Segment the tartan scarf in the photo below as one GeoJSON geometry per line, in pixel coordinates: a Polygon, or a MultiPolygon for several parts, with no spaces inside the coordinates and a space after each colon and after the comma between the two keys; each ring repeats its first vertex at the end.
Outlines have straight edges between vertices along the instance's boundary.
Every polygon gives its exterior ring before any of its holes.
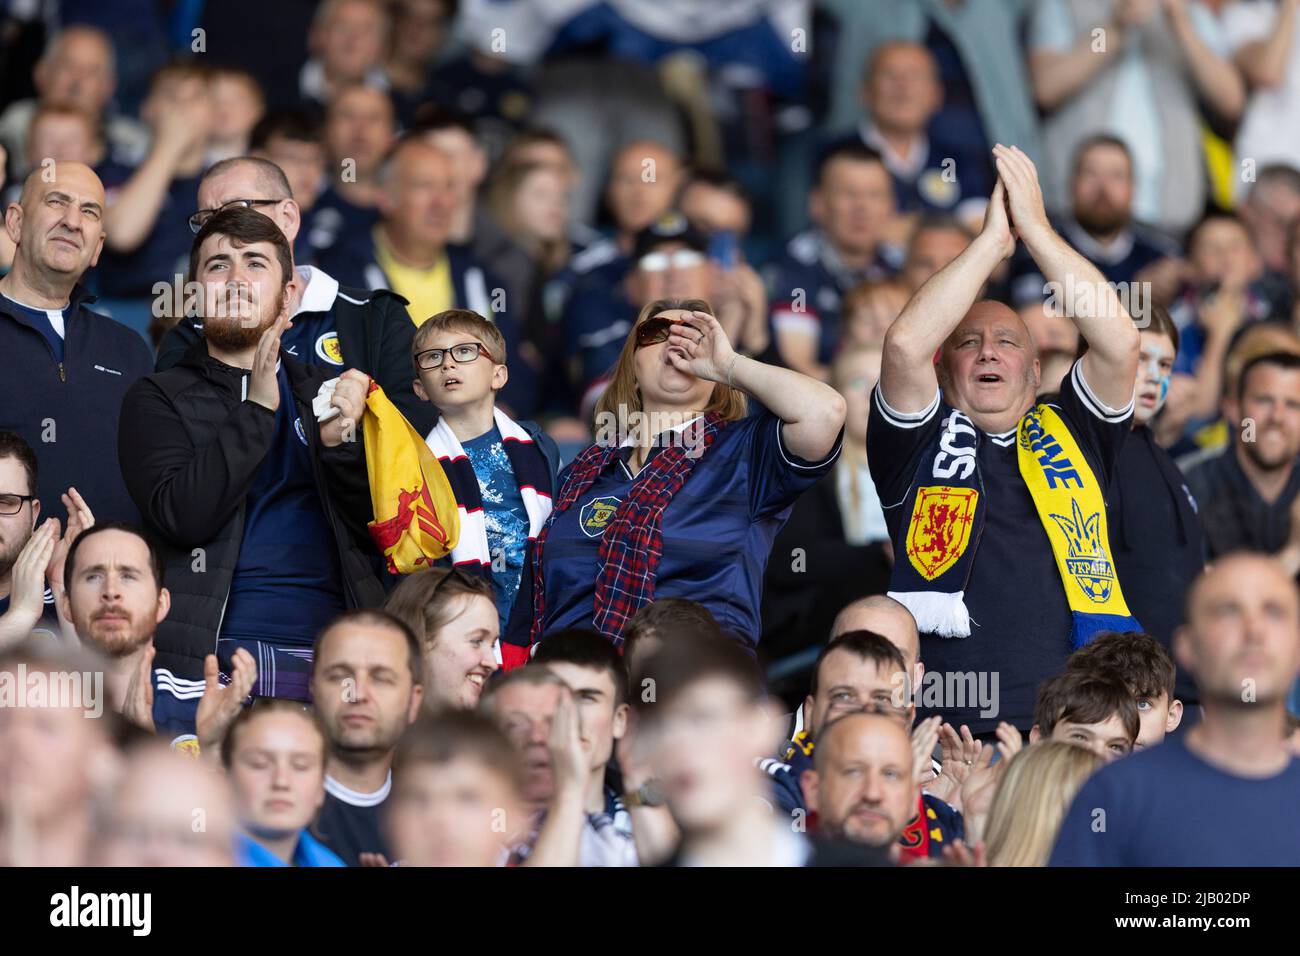
{"type": "MultiPolygon", "coordinates": [[[[646,464],[610,520],[599,545],[593,620],[594,627],[621,648],[623,627],[630,616],[654,599],[656,575],[662,555],[662,514],[726,424],[715,412],[691,422],[673,442],[646,464]]],[[[549,520],[535,541],[533,572],[533,620],[528,643],[535,645],[541,636],[545,612],[543,573],[545,544],[553,523],[586,493],[619,453],[620,446],[594,444],[580,454],[573,462],[556,498],[549,520]]]]}

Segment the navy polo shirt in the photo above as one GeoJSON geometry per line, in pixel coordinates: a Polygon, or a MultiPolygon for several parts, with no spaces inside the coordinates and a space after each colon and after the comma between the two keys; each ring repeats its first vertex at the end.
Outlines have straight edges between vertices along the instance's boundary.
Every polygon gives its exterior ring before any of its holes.
{"type": "Polygon", "coordinates": [[[271,447],[249,490],[240,553],[232,579],[220,633],[221,640],[261,640],[280,645],[311,646],[319,630],[344,608],[342,576],[337,546],[315,484],[311,453],[304,429],[317,427],[315,421],[300,419],[285,369],[279,368],[280,401],[271,447]]]}
{"type": "MultiPolygon", "coordinates": [[[[788,517],[790,506],[799,495],[829,471],[839,452],[839,440],[824,461],[808,462],[787,451],[781,437],[782,422],[769,412],[761,412],[725,426],[661,515],[663,553],[656,580],[655,598],[676,597],[697,601],[709,609],[723,629],[753,646],[758,643],[761,627],[759,612],[762,581],[773,539],[788,517]]],[[[620,455],[571,508],[554,518],[544,547],[545,632],[572,627],[592,628],[600,540],[614,512],[635,483],[625,463],[626,453],[620,455]]]]}

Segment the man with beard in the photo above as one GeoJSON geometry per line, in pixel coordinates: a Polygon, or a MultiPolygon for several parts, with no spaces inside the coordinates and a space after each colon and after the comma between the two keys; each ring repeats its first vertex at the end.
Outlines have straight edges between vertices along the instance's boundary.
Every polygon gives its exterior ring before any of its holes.
{"type": "Polygon", "coordinates": [[[350,865],[384,864],[391,858],[381,828],[384,806],[392,787],[392,760],[398,740],[420,712],[423,694],[420,644],[412,631],[398,619],[382,611],[361,610],[342,615],[321,632],[316,642],[311,679],[312,698],[326,732],[328,749],[325,782],[325,799],[312,828],[313,836],[350,865]]]}
{"type": "Polygon", "coordinates": [[[1295,515],[1300,487],[1300,470],[1296,467],[1300,446],[1300,357],[1288,352],[1272,352],[1249,360],[1239,376],[1236,395],[1224,398],[1225,419],[1239,424],[1235,439],[1220,453],[1189,468],[1186,481],[1198,506],[1209,559],[1243,548],[1277,555],[1283,567],[1293,576],[1300,571],[1300,515],[1295,515]]]}
{"type": "MultiPolygon", "coordinates": [[[[1164,306],[1152,305],[1150,326],[1140,331],[1141,346],[1132,429],[1122,448],[1107,502],[1116,567],[1136,619],[1169,650],[1175,629],[1179,625],[1185,591],[1204,563],[1204,537],[1197,508],[1186,479],[1158,441],[1152,426],[1168,395],[1180,335],[1164,306]]],[[[1176,696],[1185,701],[1195,690],[1180,671],[1176,696]]]]}
{"type": "Polygon", "coordinates": [[[133,383],[152,369],[152,356],[140,337],[120,324],[92,311],[80,279],[98,261],[103,244],[104,188],[96,174],[82,163],[60,162],[32,173],[24,184],[21,199],[6,208],[4,230],[17,247],[12,269],[0,279],[0,355],[4,355],[5,373],[0,379],[0,427],[14,431],[38,452],[41,484],[33,490],[46,517],[66,518],[60,494],[75,484],[101,520],[137,520],[138,513],[124,486],[114,439],[124,395],[133,383]]]}
{"type": "Polygon", "coordinates": [[[134,724],[170,738],[173,748],[192,753],[202,747],[213,753],[256,678],[256,665],[247,651],[236,651],[232,684],[226,688],[217,681],[216,656],[208,655],[205,680],[186,680],[163,668],[153,668],[155,630],[169,612],[171,597],[162,580],[162,566],[158,553],[135,527],[109,521],[87,529],[72,542],[65,562],[60,596],[61,614],[74,626],[78,639],[107,657],[109,705],[134,724]]]}
{"type": "Polygon", "coordinates": [[[205,334],[175,367],[143,378],[125,397],[118,443],[127,487],[144,515],[146,529],[162,549],[173,609],[157,630],[158,663],[183,679],[199,679],[208,654],[216,653],[224,670],[239,647],[254,655],[260,673],[255,695],[306,700],[312,649],[318,631],[347,607],[375,606],[383,600],[365,529],[371,510],[360,425],[370,378],[352,369],[341,373],[327,411],[318,417],[312,406],[330,373],[296,361],[279,347],[296,278],[287,239],[277,223],[250,208],[234,207],[210,217],[196,236],[190,255],[189,280],[200,285],[205,334]]]}
{"type": "MultiPolygon", "coordinates": [[[[1134,185],[1132,156],[1123,139],[1103,133],[1086,140],[1077,151],[1071,184],[1072,216],[1057,224],[1065,239],[1091,261],[1111,283],[1154,282],[1167,300],[1175,291],[1180,248],[1169,238],[1133,220],[1134,185]]],[[[1012,262],[1012,301],[1018,306],[1044,298],[1044,277],[1022,246],[1012,262]]]]}
{"type": "Polygon", "coordinates": [[[822,729],[813,760],[813,769],[804,772],[802,782],[809,810],[817,815],[819,833],[826,837],[853,841],[888,854],[896,863],[900,858],[902,833],[913,818],[920,794],[913,770],[913,753],[906,727],[884,714],[856,710],[837,717],[822,729]]]}
{"type": "Polygon", "coordinates": [[[1177,661],[1194,675],[1203,709],[1202,720],[1185,734],[1105,766],[1082,786],[1062,823],[1050,861],[1051,866],[1295,866],[1300,863],[1300,819],[1295,812],[1295,795],[1300,788],[1300,760],[1287,747],[1286,697],[1300,670],[1300,600],[1295,581],[1270,556],[1239,553],[1212,564],[1194,583],[1187,598],[1187,622],[1174,637],[1177,661]]]}

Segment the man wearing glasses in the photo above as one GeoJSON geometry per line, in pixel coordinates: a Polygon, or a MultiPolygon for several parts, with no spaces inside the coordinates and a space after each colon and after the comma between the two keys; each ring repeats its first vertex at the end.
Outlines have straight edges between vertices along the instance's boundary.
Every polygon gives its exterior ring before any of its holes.
{"type": "MultiPolygon", "coordinates": [[[[293,325],[282,335],[282,348],[297,360],[335,373],[346,366],[367,373],[421,434],[427,434],[437,420],[436,411],[413,394],[410,388],[410,347],[415,330],[399,297],[384,289],[373,291],[342,287],[334,277],[316,267],[297,265],[294,270],[297,280],[289,306],[293,325]]],[[[267,216],[278,226],[292,248],[302,225],[302,214],[283,171],[268,160],[252,157],[239,157],[218,162],[206,172],[198,187],[198,210],[189,217],[190,228],[196,234],[210,218],[222,209],[245,207],[267,216]]],[[[166,334],[160,346],[157,367],[160,372],[177,364],[202,336],[202,321],[188,315],[166,334]]]]}
{"type": "Polygon", "coordinates": [[[39,499],[41,514],[62,521],[68,516],[59,494],[75,485],[102,520],[139,521],[139,514],[121,478],[116,441],[119,411],[126,390],[152,368],[149,350],[138,334],[89,309],[90,298],[79,283],[86,271],[98,261],[104,240],[104,188],[93,170],[81,163],[62,162],[33,172],[24,184],[21,200],[5,209],[5,232],[16,245],[13,268],[0,281],[0,350],[5,370],[0,379],[0,427],[14,431],[37,453],[42,483],[29,491],[39,499]]]}

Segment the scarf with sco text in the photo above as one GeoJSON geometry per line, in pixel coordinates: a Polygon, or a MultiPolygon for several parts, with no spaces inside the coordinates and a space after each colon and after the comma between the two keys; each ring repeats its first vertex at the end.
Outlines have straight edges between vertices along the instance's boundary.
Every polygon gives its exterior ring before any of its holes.
{"type": "MultiPolygon", "coordinates": [[[[645,466],[609,521],[599,544],[593,620],[594,627],[621,648],[623,627],[630,616],[654,599],[657,571],[662,555],[662,513],[727,424],[714,412],[693,421],[645,466]]],[[[542,635],[545,610],[543,576],[545,543],[554,521],[578,501],[619,454],[619,446],[595,444],[584,451],[574,460],[555,500],[550,518],[535,541],[533,571],[533,620],[528,643],[535,645],[542,635]]]]}
{"type": "MultiPolygon", "coordinates": [[[[913,506],[909,520],[897,524],[894,544],[897,557],[888,594],[910,609],[921,632],[950,638],[970,636],[970,617],[963,599],[985,523],[984,489],[976,458],[980,434],[968,417],[954,409],[947,414],[934,444],[925,452],[908,494],[913,506]]],[[[1051,405],[1039,404],[1021,419],[1016,436],[1019,471],[1031,495],[1054,556],[1072,617],[1071,646],[1078,649],[1103,630],[1132,631],[1141,629],[1128,610],[1110,555],[1104,492],[1064,420],[1051,405]]]]}

